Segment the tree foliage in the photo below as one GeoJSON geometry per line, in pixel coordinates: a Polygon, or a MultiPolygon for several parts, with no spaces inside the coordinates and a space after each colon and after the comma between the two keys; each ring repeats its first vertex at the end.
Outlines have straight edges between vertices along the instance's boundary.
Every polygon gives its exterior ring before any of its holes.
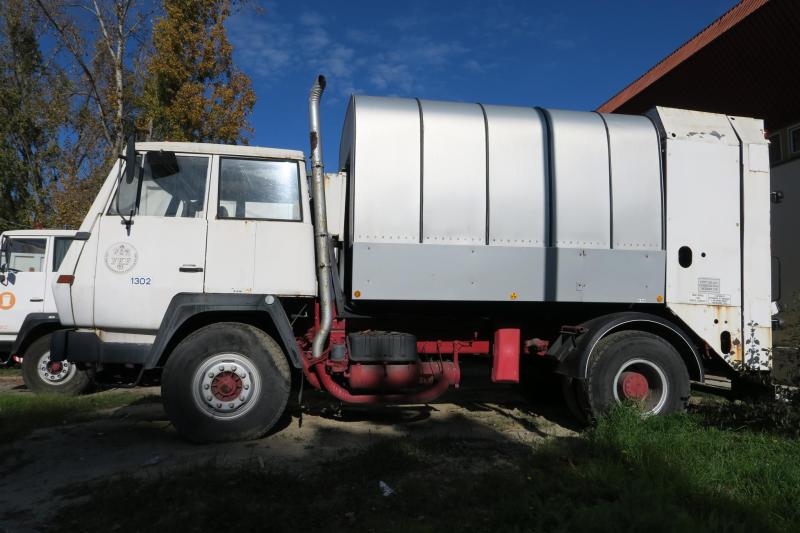
{"type": "Polygon", "coordinates": [[[143,27],[148,18],[139,0],[36,0],[36,4],[61,52],[58,63],[69,75],[71,94],[70,109],[65,126],[68,133],[61,138],[65,156],[61,163],[61,171],[59,183],[51,188],[52,210],[50,214],[50,224],[58,227],[79,225],[101,185],[103,178],[123,149],[127,132],[126,124],[132,120],[136,113],[135,104],[141,92],[141,84],[136,82],[138,77],[133,70],[143,49],[140,43],[144,34],[143,27]]]}
{"type": "Polygon", "coordinates": [[[139,141],[149,128],[161,140],[212,142],[246,142],[247,118],[256,100],[249,78],[235,67],[224,25],[236,0],[164,0],[160,8],[150,0],[1,0],[0,5],[0,231],[20,227],[79,227],[107,173],[121,152],[134,123],[140,125],[139,141]]]}
{"type": "Polygon", "coordinates": [[[60,72],[50,68],[40,49],[37,28],[41,22],[38,12],[24,0],[6,0],[0,14],[0,228],[5,229],[16,227],[41,226],[45,223],[49,205],[49,186],[58,176],[61,149],[57,140],[67,112],[67,100],[64,96],[67,80],[60,72]]]}
{"type": "Polygon", "coordinates": [[[150,131],[154,139],[162,140],[229,143],[246,142],[248,132],[252,131],[246,121],[256,101],[250,78],[234,66],[231,47],[223,23],[230,14],[231,4],[229,0],[164,0],[163,6],[164,14],[155,21],[152,34],[153,51],[146,63],[146,78],[139,126],[150,131]]]}

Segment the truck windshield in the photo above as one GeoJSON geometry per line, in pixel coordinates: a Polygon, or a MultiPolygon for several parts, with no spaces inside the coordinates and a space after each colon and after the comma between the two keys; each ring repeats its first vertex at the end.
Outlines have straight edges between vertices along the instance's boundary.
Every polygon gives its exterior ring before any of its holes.
{"type": "Polygon", "coordinates": [[[7,263],[8,270],[18,272],[41,272],[44,268],[44,261],[46,249],[46,239],[40,238],[12,238],[8,240],[5,260],[3,261],[7,263]]]}

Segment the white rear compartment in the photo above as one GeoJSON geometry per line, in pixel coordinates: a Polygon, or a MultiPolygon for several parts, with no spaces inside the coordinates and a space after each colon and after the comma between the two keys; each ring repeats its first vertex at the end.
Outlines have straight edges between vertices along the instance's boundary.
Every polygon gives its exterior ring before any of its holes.
{"type": "Polygon", "coordinates": [[[649,114],[658,126],[663,139],[667,197],[666,224],[667,246],[667,278],[666,299],[668,307],[736,370],[768,370],[771,365],[771,287],[769,229],[770,200],[768,150],[763,130],[763,122],[754,119],[657,107],[649,114]],[[681,248],[691,250],[691,263],[680,264],[681,248]]]}

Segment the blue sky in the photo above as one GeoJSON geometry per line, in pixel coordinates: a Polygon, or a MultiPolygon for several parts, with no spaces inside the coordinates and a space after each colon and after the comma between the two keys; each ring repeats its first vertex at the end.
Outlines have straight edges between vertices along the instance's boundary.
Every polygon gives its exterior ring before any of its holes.
{"type": "Polygon", "coordinates": [[[307,150],[307,93],[317,72],[326,74],[329,83],[322,110],[324,154],[328,171],[335,170],[340,130],[349,95],[356,93],[589,110],[597,107],[734,5],[736,0],[549,1],[475,0],[346,1],[333,2],[311,1],[252,2],[231,17],[228,27],[238,65],[252,78],[258,101],[250,121],[254,129],[250,144],[307,150]]]}

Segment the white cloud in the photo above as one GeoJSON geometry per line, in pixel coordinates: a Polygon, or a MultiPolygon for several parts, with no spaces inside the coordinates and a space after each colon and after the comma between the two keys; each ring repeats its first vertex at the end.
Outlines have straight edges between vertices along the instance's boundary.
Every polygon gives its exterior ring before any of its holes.
{"type": "Polygon", "coordinates": [[[575,49],[577,46],[576,40],[565,38],[554,39],[553,44],[559,49],[564,50],[568,50],[575,49]]]}
{"type": "Polygon", "coordinates": [[[528,21],[509,21],[506,17],[482,16],[478,13],[428,13],[371,21],[368,27],[353,26],[343,29],[335,25],[332,19],[317,11],[304,11],[290,20],[277,4],[260,14],[251,9],[242,9],[229,19],[229,33],[243,68],[262,83],[278,83],[285,77],[309,74],[310,69],[330,76],[331,97],[338,99],[360,91],[410,95],[420,94],[427,87],[444,85],[450,77],[481,73],[497,64],[496,54],[491,51],[493,44],[507,38],[511,29],[519,31],[528,21]],[[480,21],[474,28],[475,39],[468,45],[457,39],[442,37],[439,31],[427,31],[445,23],[451,24],[468,16],[480,21]],[[502,31],[498,31],[498,24],[509,24],[502,31]]]}
{"type": "Polygon", "coordinates": [[[353,43],[358,44],[375,44],[381,42],[381,37],[379,33],[360,29],[349,28],[345,32],[346,38],[353,43]]]}
{"type": "Polygon", "coordinates": [[[370,76],[369,81],[378,89],[383,91],[388,89],[394,93],[398,89],[406,93],[410,92],[414,86],[414,77],[411,72],[408,65],[395,63],[378,63],[370,67],[370,76]]]}
{"type": "Polygon", "coordinates": [[[281,71],[287,68],[292,58],[293,45],[290,37],[294,30],[293,25],[270,17],[253,17],[241,10],[228,20],[228,30],[230,39],[234,46],[238,57],[244,68],[252,75],[268,79],[275,72],[281,71]]]}
{"type": "Polygon", "coordinates": [[[319,26],[323,25],[326,21],[324,17],[320,14],[316,12],[306,12],[300,15],[299,21],[302,25],[307,26],[319,26]]]}
{"type": "Polygon", "coordinates": [[[464,67],[468,72],[477,74],[481,74],[486,71],[486,67],[480,62],[474,59],[469,59],[464,63],[464,67]]]}

